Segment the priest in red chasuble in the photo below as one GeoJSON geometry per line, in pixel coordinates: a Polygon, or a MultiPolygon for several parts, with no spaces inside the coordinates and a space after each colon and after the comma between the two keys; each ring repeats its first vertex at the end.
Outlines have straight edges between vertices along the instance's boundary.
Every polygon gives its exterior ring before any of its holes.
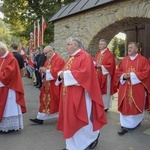
{"type": "Polygon", "coordinates": [[[82,47],[81,41],[77,38],[71,37],[67,39],[66,46],[67,52],[69,57],[65,64],[64,68],[59,72],[59,76],[56,82],[57,86],[61,81],[62,83],[59,112],[59,116],[58,120],[57,129],[63,132],[63,136],[66,141],[66,149],[71,150],[83,150],[87,148],[93,149],[97,145],[100,132],[99,130],[107,123],[101,94],[95,69],[92,58],[82,47]]]}
{"type": "Polygon", "coordinates": [[[60,88],[61,84],[58,86],[55,85],[55,84],[57,77],[58,72],[63,68],[64,64],[64,60],[55,52],[51,46],[46,46],[44,49],[44,53],[47,58],[47,59],[45,62],[43,67],[40,67],[40,71],[44,77],[43,82],[41,89],[40,96],[40,104],[39,111],[36,118],[35,119],[31,119],[29,120],[37,124],[43,124],[43,121],[49,119],[58,117],[59,102],[60,96],[60,88]]]}
{"type": "Polygon", "coordinates": [[[24,96],[24,91],[21,76],[20,69],[18,63],[16,59],[11,52],[9,52],[6,46],[6,45],[1,42],[0,43],[0,131],[3,132],[7,132],[16,131],[22,129],[23,129],[23,118],[22,114],[25,113],[26,113],[26,108],[24,96]]]}
{"type": "Polygon", "coordinates": [[[148,60],[140,54],[138,52],[138,44],[134,42],[130,42],[128,46],[128,56],[127,56],[121,61],[116,70],[116,74],[118,78],[118,85],[119,89],[118,96],[118,110],[120,111],[120,115],[121,131],[118,132],[119,135],[123,135],[128,132],[128,129],[133,129],[139,126],[144,117],[144,111],[149,108],[149,102],[148,97],[149,99],[150,85],[150,66],[148,60]]]}
{"type": "Polygon", "coordinates": [[[99,42],[99,50],[95,57],[94,62],[95,60],[95,66],[98,77],[98,79],[100,87],[102,93],[102,97],[104,105],[105,112],[106,111],[112,106],[111,105],[112,101],[111,100],[112,97],[111,96],[117,92],[117,89],[115,79],[115,71],[116,67],[115,58],[114,56],[107,47],[107,41],[104,39],[100,39],[99,42]]]}

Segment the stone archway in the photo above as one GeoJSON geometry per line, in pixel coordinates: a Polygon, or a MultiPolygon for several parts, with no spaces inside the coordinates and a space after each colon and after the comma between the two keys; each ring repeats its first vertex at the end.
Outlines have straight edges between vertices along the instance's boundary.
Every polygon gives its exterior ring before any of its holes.
{"type": "Polygon", "coordinates": [[[111,5],[106,5],[80,13],[60,19],[54,22],[54,41],[56,49],[65,59],[66,57],[66,52],[64,51],[65,47],[65,42],[68,37],[73,35],[76,36],[80,37],[82,40],[83,45],[89,50],[89,49],[96,50],[98,45],[98,41],[100,38],[104,38],[108,40],[109,41],[119,32],[121,32],[125,30],[130,27],[137,26],[137,25],[150,24],[150,2],[146,0],[126,0],[122,1],[118,1],[110,4],[111,5]]]}
{"type": "Polygon", "coordinates": [[[124,18],[124,19],[114,23],[108,26],[97,33],[90,42],[88,46],[88,50],[91,51],[92,49],[93,53],[92,51],[93,55],[98,49],[98,43],[99,39],[103,38],[106,39],[107,39],[108,44],[114,36],[120,32],[126,33],[126,29],[127,30],[131,28],[136,28],[136,27],[141,25],[150,24],[150,18],[141,18],[143,17],[136,18],[138,17],[133,18],[129,17],[131,18],[124,18]]]}

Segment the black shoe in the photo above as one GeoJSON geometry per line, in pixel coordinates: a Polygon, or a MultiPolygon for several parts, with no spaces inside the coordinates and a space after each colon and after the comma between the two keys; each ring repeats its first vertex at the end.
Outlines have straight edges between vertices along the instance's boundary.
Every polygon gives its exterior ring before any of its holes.
{"type": "Polygon", "coordinates": [[[63,149],[61,150],[69,150],[65,148],[63,149]]]}
{"type": "Polygon", "coordinates": [[[37,88],[41,88],[41,84],[39,84],[35,87],[37,88]]]}
{"type": "Polygon", "coordinates": [[[34,123],[42,125],[43,124],[43,120],[40,120],[36,118],[34,119],[30,119],[30,121],[32,121],[34,123]]]}
{"type": "Polygon", "coordinates": [[[123,135],[128,132],[128,129],[127,129],[123,127],[122,127],[120,131],[118,131],[119,136],[120,135],[123,135]]]}
{"type": "Polygon", "coordinates": [[[34,86],[37,86],[38,84],[38,82],[34,83],[34,86]]]}
{"type": "Polygon", "coordinates": [[[109,109],[105,109],[105,113],[106,112],[110,109],[108,108],[109,109]]]}
{"type": "Polygon", "coordinates": [[[98,143],[98,139],[99,139],[100,134],[99,132],[97,139],[91,143],[88,147],[90,149],[94,149],[98,143]]]}

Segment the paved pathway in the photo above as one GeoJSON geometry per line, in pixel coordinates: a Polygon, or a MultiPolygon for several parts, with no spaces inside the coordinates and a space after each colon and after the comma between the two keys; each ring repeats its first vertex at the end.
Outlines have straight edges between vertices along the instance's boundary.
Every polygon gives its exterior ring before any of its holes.
{"type": "MultiPolygon", "coordinates": [[[[39,94],[39,90],[35,88],[32,84],[32,80],[31,79],[23,78],[27,108],[28,112],[24,115],[24,128],[22,131],[6,134],[0,134],[0,150],[60,150],[65,147],[65,141],[63,140],[61,132],[56,131],[55,128],[57,120],[58,119],[54,119],[45,121],[43,125],[34,125],[28,120],[31,118],[35,118],[38,110],[39,102],[38,98],[39,94]]],[[[119,128],[120,128],[119,119],[119,115],[116,108],[117,108],[117,95],[114,95],[114,100],[112,105],[112,109],[109,111],[107,113],[108,124],[101,129],[101,135],[99,139],[99,142],[97,146],[94,150],[150,150],[150,118],[150,114],[146,113],[143,122],[142,122],[140,127],[139,127],[135,130],[129,132],[123,136],[119,136],[117,133],[119,128]]]]}

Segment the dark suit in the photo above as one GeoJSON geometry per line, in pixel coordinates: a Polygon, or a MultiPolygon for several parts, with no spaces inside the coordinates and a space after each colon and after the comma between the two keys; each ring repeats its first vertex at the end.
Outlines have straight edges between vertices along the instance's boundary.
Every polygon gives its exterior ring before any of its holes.
{"type": "Polygon", "coordinates": [[[17,52],[12,52],[14,56],[17,60],[20,68],[21,70],[24,66],[24,61],[22,56],[17,52]]]}
{"type": "Polygon", "coordinates": [[[41,76],[39,70],[39,62],[38,64],[39,60],[39,59],[41,55],[41,53],[37,53],[39,54],[35,55],[34,59],[35,61],[35,73],[37,84],[36,82],[37,87],[40,87],[42,81],[41,80],[41,76]]]}
{"type": "MultiPolygon", "coordinates": [[[[41,54],[38,59],[37,64],[38,68],[43,67],[46,60],[47,59],[44,53],[45,52],[41,53],[41,54]]],[[[39,79],[40,77],[39,81],[40,79],[40,85],[37,87],[41,87],[42,85],[42,78],[40,74],[39,79]]]]}
{"type": "Polygon", "coordinates": [[[38,61],[39,67],[45,66],[44,65],[44,64],[47,58],[46,57],[44,53],[45,52],[41,53],[41,54],[38,61]]]}

